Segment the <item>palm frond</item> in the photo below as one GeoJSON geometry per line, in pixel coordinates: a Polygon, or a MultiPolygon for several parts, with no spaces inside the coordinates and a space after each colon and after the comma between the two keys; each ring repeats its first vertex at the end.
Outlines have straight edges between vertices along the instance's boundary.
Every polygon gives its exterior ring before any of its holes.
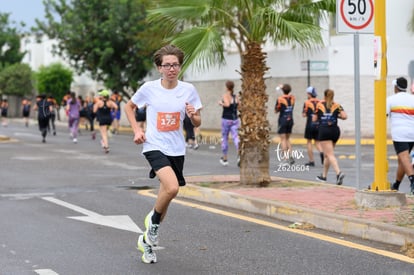
{"type": "Polygon", "coordinates": [[[302,0],[297,3],[293,5],[286,11],[285,16],[290,18],[294,21],[300,22],[304,22],[316,24],[322,19],[326,19],[329,15],[336,12],[336,0],[322,0],[318,1],[306,0],[302,0]]]}
{"type": "Polygon", "coordinates": [[[193,68],[200,71],[205,70],[214,65],[221,65],[225,64],[224,49],[221,33],[213,26],[208,27],[195,27],[184,31],[170,41],[171,43],[182,49],[185,53],[185,59],[182,68],[182,74],[186,71],[191,63],[195,67],[193,68]]]}
{"type": "Polygon", "coordinates": [[[157,4],[153,6],[155,7],[147,11],[148,16],[147,17],[150,22],[161,22],[166,21],[183,23],[186,22],[194,22],[194,24],[199,23],[201,19],[207,17],[211,9],[211,0],[185,0],[165,1],[159,0],[157,4]]]}
{"type": "Polygon", "coordinates": [[[253,39],[258,42],[265,37],[272,39],[275,44],[281,43],[291,43],[298,44],[305,48],[310,48],[318,44],[322,43],[321,30],[318,24],[318,22],[309,10],[296,8],[294,13],[290,8],[281,10],[273,6],[268,6],[258,10],[256,10],[255,16],[252,21],[251,34],[253,39]]]}
{"type": "Polygon", "coordinates": [[[200,18],[205,17],[209,9],[208,5],[203,5],[200,1],[194,0],[188,1],[156,1],[160,3],[155,5],[155,9],[149,9],[147,12],[147,21],[151,24],[157,24],[161,26],[166,36],[173,36],[182,31],[185,26],[194,25],[200,24],[200,18]],[[162,5],[159,4],[162,2],[162,5]]]}
{"type": "Polygon", "coordinates": [[[148,10],[148,19],[161,25],[168,40],[181,48],[186,52],[187,58],[183,67],[183,71],[188,68],[188,63],[195,62],[194,68],[201,69],[206,69],[215,63],[224,64],[224,54],[223,37],[231,39],[238,47],[242,51],[248,42],[262,43],[267,40],[272,41],[276,44],[284,44],[299,45],[306,49],[315,49],[323,43],[319,21],[330,12],[334,11],[336,6],[336,0],[297,0],[293,1],[277,0],[179,0],[172,1],[167,0],[155,0],[156,8],[148,10]]]}

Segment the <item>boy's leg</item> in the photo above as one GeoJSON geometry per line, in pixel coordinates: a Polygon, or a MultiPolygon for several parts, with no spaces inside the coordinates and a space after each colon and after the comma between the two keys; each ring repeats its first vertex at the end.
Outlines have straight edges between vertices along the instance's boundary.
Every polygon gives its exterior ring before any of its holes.
{"type": "Polygon", "coordinates": [[[178,194],[179,188],[177,177],[173,169],[169,166],[166,166],[156,171],[156,173],[160,181],[160,187],[156,201],[154,209],[146,216],[145,220],[145,224],[146,230],[144,233],[144,238],[147,243],[151,245],[158,245],[158,230],[160,222],[163,220],[167,212],[170,203],[176,196],[178,194]]]}

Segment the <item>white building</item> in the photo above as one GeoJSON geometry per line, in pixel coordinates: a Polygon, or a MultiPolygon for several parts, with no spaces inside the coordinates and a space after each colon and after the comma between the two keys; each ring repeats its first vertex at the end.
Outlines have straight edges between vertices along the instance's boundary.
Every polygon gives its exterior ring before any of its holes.
{"type": "MultiPolygon", "coordinates": [[[[308,72],[303,67],[307,60],[311,61],[312,66],[315,70],[310,71],[310,83],[318,90],[319,98],[323,98],[323,91],[327,88],[332,88],[335,92],[335,101],[340,103],[348,114],[348,120],[339,122],[344,136],[353,136],[355,132],[354,61],[354,34],[338,34],[327,26],[324,31],[325,47],[313,54],[309,54],[285,48],[274,49],[265,47],[268,54],[267,65],[270,69],[267,74],[267,91],[269,95],[268,110],[268,118],[274,132],[277,126],[277,118],[273,111],[275,102],[278,95],[275,90],[276,85],[283,83],[290,83],[293,89],[293,93],[296,97],[294,133],[302,134],[304,130],[305,120],[301,115],[302,105],[306,98],[305,90],[308,83],[308,72]]],[[[409,76],[408,67],[410,62],[414,62],[414,35],[408,32],[407,25],[413,13],[414,5],[413,0],[387,0],[386,13],[387,53],[387,95],[392,94],[391,80],[399,76],[405,76],[411,85],[412,80],[409,76]]],[[[202,128],[209,129],[220,129],[221,107],[216,104],[224,90],[224,82],[229,79],[235,81],[236,87],[240,87],[240,76],[237,72],[241,66],[238,52],[227,52],[226,57],[227,65],[221,69],[213,68],[208,71],[198,72],[190,70],[185,74],[185,80],[191,82],[198,88],[204,107],[202,112],[203,122],[202,128]]],[[[374,45],[374,34],[359,34],[360,46],[360,74],[361,134],[363,138],[374,135],[374,45]]],[[[61,60],[51,54],[53,40],[44,41],[41,45],[27,39],[21,45],[28,53],[24,60],[36,71],[40,65],[46,65],[61,60]]],[[[97,90],[100,86],[90,79],[84,76],[77,76],[73,85],[75,90],[84,93],[97,90]]]]}

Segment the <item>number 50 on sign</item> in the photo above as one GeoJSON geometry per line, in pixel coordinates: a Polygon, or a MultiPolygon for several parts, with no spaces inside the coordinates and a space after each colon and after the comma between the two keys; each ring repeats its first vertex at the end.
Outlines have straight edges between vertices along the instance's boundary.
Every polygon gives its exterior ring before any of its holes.
{"type": "Polygon", "coordinates": [[[374,33],[374,5],[373,0],[337,0],[337,33],[374,33]]]}

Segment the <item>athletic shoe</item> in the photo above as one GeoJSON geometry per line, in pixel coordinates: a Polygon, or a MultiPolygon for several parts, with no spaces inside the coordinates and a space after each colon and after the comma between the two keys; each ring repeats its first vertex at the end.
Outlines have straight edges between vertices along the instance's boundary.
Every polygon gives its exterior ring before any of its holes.
{"type": "Polygon", "coordinates": [[[327,180],[327,178],[322,176],[323,175],[320,175],[316,177],[317,180],[321,182],[326,182],[327,180]]]}
{"type": "Polygon", "coordinates": [[[392,190],[398,191],[399,189],[399,187],[400,183],[394,182],[391,187],[391,191],[392,190]]]}
{"type": "Polygon", "coordinates": [[[240,156],[238,156],[237,159],[237,166],[240,167],[240,156]]]}
{"type": "Polygon", "coordinates": [[[153,246],[157,246],[158,244],[158,234],[159,224],[153,224],[152,221],[153,209],[146,217],[144,221],[145,226],[146,230],[144,233],[145,240],[149,245],[153,246]]]}
{"type": "Polygon", "coordinates": [[[223,158],[220,158],[220,163],[224,166],[228,166],[228,160],[224,160],[223,158]]]}
{"type": "Polygon", "coordinates": [[[77,139],[75,137],[73,140],[73,143],[77,144],[75,143],[77,143],[77,139]]]}
{"type": "Polygon", "coordinates": [[[199,148],[199,144],[194,144],[192,148],[193,150],[197,150],[199,148]]]}
{"type": "Polygon", "coordinates": [[[344,175],[341,171],[337,176],[336,184],[338,185],[342,185],[344,177],[345,177],[345,173],[344,175]]]}
{"type": "Polygon", "coordinates": [[[156,255],[153,251],[151,246],[145,242],[144,241],[144,235],[140,235],[138,239],[137,244],[139,251],[141,251],[143,254],[141,258],[142,262],[147,263],[156,263],[157,261],[156,255]]]}
{"type": "Polygon", "coordinates": [[[309,163],[305,163],[305,166],[314,167],[315,165],[316,164],[312,161],[307,162],[309,163]]]}

